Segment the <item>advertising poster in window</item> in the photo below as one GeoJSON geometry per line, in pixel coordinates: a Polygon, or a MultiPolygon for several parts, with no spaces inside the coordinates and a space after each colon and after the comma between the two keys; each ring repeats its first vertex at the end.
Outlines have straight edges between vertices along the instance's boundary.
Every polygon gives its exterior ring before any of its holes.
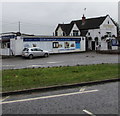
{"type": "Polygon", "coordinates": [[[59,47],[59,43],[57,42],[53,42],[53,48],[58,48],[59,47]]]}
{"type": "Polygon", "coordinates": [[[66,49],[75,49],[75,42],[74,41],[72,42],[64,42],[65,48],[66,49]]]}
{"type": "Polygon", "coordinates": [[[64,42],[59,42],[58,49],[64,49],[64,42]]]}
{"type": "Polygon", "coordinates": [[[75,49],[75,42],[70,42],[70,47],[71,49],[75,49]]]}

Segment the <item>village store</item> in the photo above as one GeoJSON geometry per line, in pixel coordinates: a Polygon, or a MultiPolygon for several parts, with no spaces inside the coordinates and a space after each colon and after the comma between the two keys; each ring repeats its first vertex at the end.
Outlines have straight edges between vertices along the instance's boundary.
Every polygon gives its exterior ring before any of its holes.
{"type": "MultiPolygon", "coordinates": [[[[85,42],[86,44],[85,39],[85,37],[63,37],[47,36],[42,37],[44,36],[14,36],[13,38],[9,38],[9,45],[10,43],[9,47],[5,46],[6,47],[2,48],[3,51],[7,50],[9,52],[5,53],[5,52],[1,54],[3,55],[20,55],[22,54],[22,50],[25,48],[34,47],[40,47],[41,49],[49,51],[51,53],[55,53],[72,52],[81,51],[85,51],[85,42]]],[[[2,36],[2,41],[4,40],[6,36],[4,36],[6,35],[2,36]]],[[[7,37],[8,39],[8,34],[7,37]]]]}

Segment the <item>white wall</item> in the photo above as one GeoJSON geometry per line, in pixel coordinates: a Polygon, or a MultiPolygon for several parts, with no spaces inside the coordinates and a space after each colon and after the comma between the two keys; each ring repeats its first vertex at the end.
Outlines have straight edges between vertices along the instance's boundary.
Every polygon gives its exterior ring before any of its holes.
{"type": "MultiPolygon", "coordinates": [[[[95,41],[95,37],[98,37],[98,42],[100,43],[101,41],[101,48],[99,49],[104,50],[108,50],[107,45],[106,39],[105,41],[101,40],[101,37],[107,34],[106,32],[111,32],[111,37],[113,35],[117,36],[117,28],[109,16],[106,17],[106,18],[100,26],[100,28],[98,29],[92,29],[88,30],[87,36],[86,34],[86,36],[90,37],[88,36],[92,37],[92,41],[95,41]],[[89,32],[90,34],[89,36],[88,34],[89,32]],[[109,25],[108,23],[109,21],[109,25]]],[[[88,48],[92,49],[91,48],[91,40],[89,40],[88,43],[88,48]]],[[[116,49],[118,47],[112,47],[112,49],[116,49]]],[[[116,38],[112,38],[110,39],[114,39],[116,38]]]]}
{"type": "Polygon", "coordinates": [[[82,51],[86,51],[86,39],[87,38],[83,37],[82,36],[80,44],[81,46],[80,50],[82,51]]]}
{"type": "Polygon", "coordinates": [[[108,50],[108,48],[106,40],[102,40],[101,43],[100,51],[101,50],[108,50]]]}
{"type": "Polygon", "coordinates": [[[107,16],[103,23],[102,23],[100,27],[101,31],[101,35],[103,36],[106,35],[106,32],[111,32],[111,35],[113,35],[117,36],[117,28],[109,16],[107,16]],[[109,21],[109,25],[108,23],[109,21]]]}
{"type": "Polygon", "coordinates": [[[60,26],[57,31],[57,36],[63,36],[63,32],[60,26]]]}
{"type": "Polygon", "coordinates": [[[41,49],[46,50],[50,52],[52,51],[52,42],[47,42],[39,41],[41,42],[38,41],[36,42],[23,42],[23,46],[26,47],[28,44],[28,47],[33,47],[33,44],[37,46],[35,47],[40,47],[41,49]]]}
{"type": "Polygon", "coordinates": [[[92,37],[92,41],[95,41],[95,37],[99,37],[98,38],[100,42],[101,34],[98,33],[101,32],[100,29],[91,29],[89,30],[88,31],[87,35],[85,36],[88,36],[92,37]],[[90,34],[89,36],[88,34],[89,32],[90,34]]]}
{"type": "Polygon", "coordinates": [[[118,46],[112,46],[112,50],[118,50],[118,46]]]}
{"type": "Polygon", "coordinates": [[[20,38],[22,37],[17,37],[17,39],[15,39],[15,38],[10,40],[10,47],[13,53],[13,55],[17,56],[15,55],[21,55],[22,54],[23,46],[23,39],[20,38]]]}
{"type": "Polygon", "coordinates": [[[9,56],[10,54],[10,49],[8,48],[3,48],[5,49],[0,49],[0,55],[5,55],[9,56]]]}

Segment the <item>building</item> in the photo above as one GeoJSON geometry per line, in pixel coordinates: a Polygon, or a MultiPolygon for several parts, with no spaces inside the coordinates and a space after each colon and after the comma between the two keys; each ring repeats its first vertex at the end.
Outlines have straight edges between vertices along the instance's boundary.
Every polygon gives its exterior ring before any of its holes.
{"type": "Polygon", "coordinates": [[[85,51],[85,37],[80,37],[82,36],[77,37],[73,37],[69,36],[65,37],[61,36],[57,37],[59,36],[41,36],[27,35],[23,34],[9,33],[10,34],[6,33],[8,34],[4,34],[1,36],[1,40],[0,44],[2,47],[1,51],[2,49],[1,55],[16,55],[14,56],[20,55],[22,54],[22,50],[25,48],[34,47],[40,47],[41,49],[49,51],[51,53],[56,53],[73,52],[78,52],[85,51]]]}
{"type": "Polygon", "coordinates": [[[118,48],[118,42],[116,38],[117,36],[117,26],[111,17],[108,15],[100,17],[90,18],[86,19],[86,18],[83,13],[83,16],[81,20],[76,20],[72,21],[68,24],[58,24],[57,28],[55,30],[55,35],[58,36],[82,36],[86,37],[86,50],[107,50],[111,49],[114,50],[118,48]]]}

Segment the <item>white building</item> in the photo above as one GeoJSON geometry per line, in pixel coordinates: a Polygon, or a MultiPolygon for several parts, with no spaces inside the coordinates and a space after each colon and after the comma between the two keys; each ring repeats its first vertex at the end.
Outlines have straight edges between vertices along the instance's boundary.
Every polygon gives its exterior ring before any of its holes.
{"type": "Polygon", "coordinates": [[[58,36],[60,37],[50,36],[28,36],[22,35],[18,36],[14,34],[12,35],[5,35],[5,34],[1,36],[1,43],[2,47],[1,51],[2,49],[1,55],[20,55],[22,54],[22,50],[25,48],[32,47],[40,47],[41,49],[49,51],[51,53],[58,53],[71,52],[75,52],[86,51],[85,42],[86,44],[85,37],[67,37],[69,36],[65,37],[61,36],[63,37],[58,36]]]}
{"type": "Polygon", "coordinates": [[[55,35],[58,36],[85,36],[86,38],[86,49],[89,50],[107,50],[111,49],[114,50],[118,49],[118,41],[116,40],[117,34],[117,27],[115,23],[112,18],[108,15],[101,17],[92,18],[86,19],[86,18],[83,14],[82,20],[75,20],[70,22],[72,23],[66,24],[58,24],[58,25],[55,31],[55,35]]]}

